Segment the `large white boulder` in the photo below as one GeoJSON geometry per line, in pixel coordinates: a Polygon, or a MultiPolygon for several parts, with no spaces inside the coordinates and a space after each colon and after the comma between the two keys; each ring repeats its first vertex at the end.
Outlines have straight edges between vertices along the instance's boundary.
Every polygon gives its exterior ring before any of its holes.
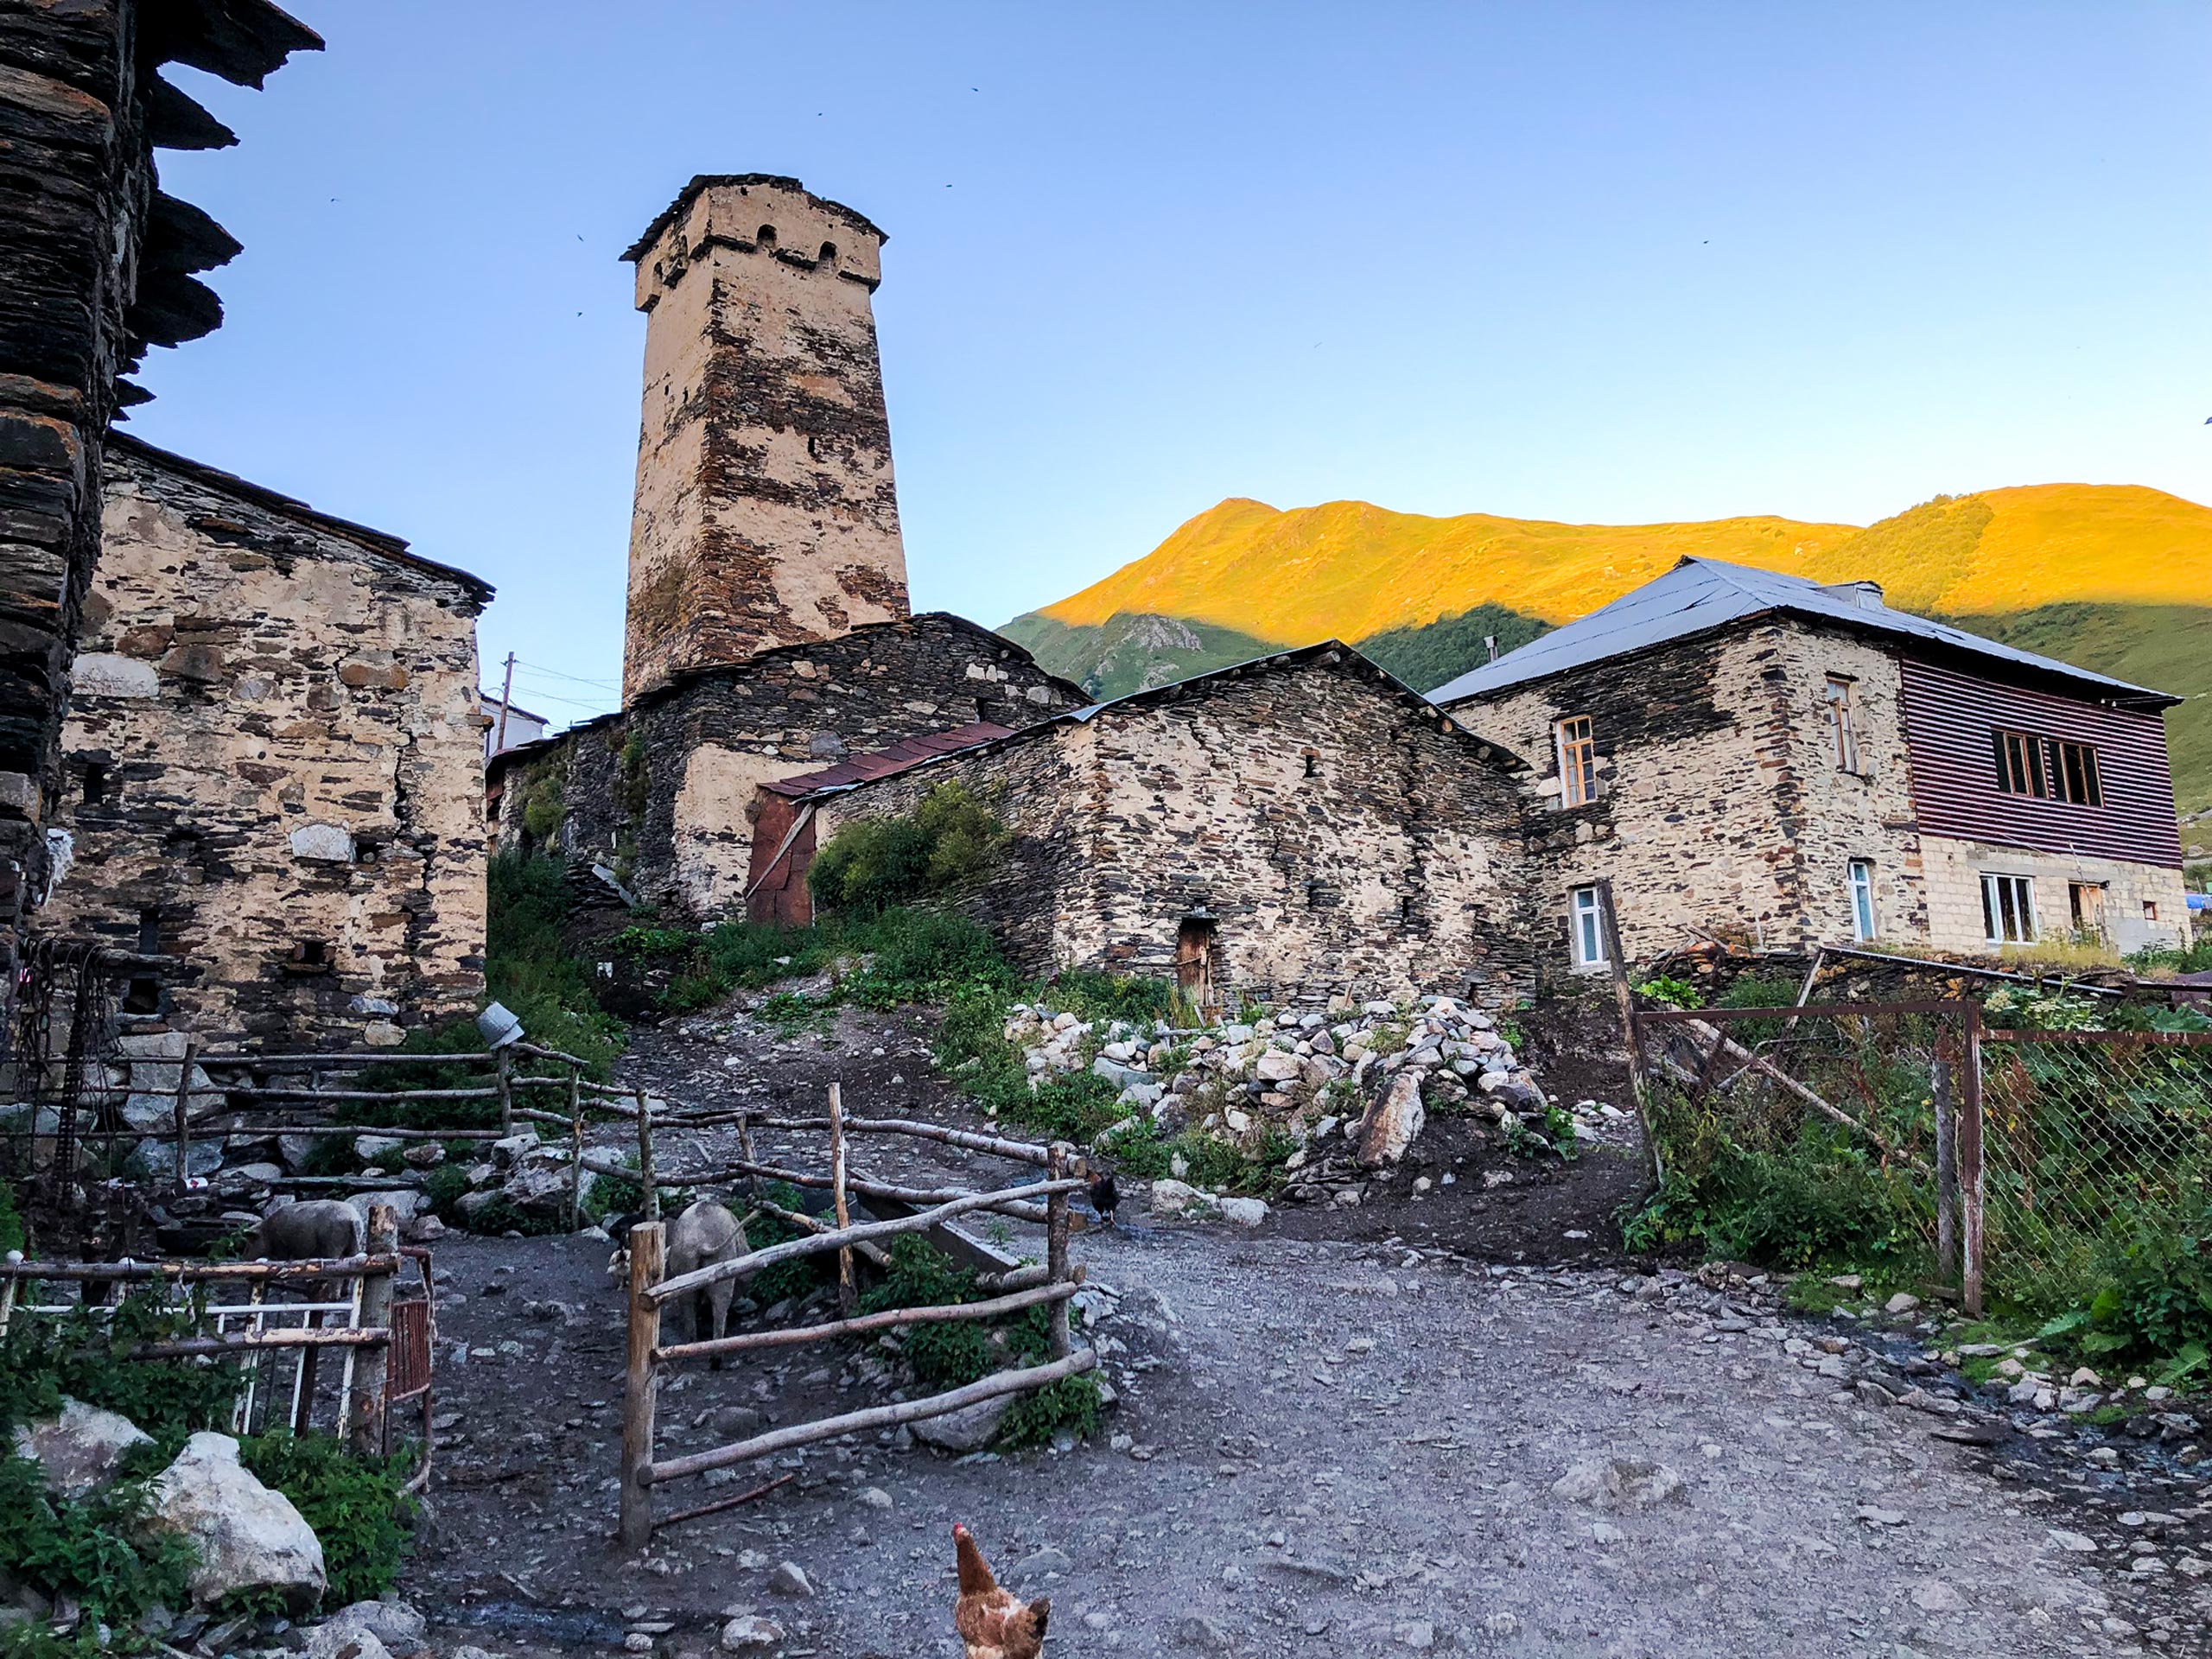
{"type": "Polygon", "coordinates": [[[267,1589],[279,1592],[294,1611],[303,1611],[321,1598],[327,1583],[322,1548],[317,1536],[289,1500],[264,1485],[241,1465],[236,1439],[204,1431],[192,1436],[175,1462],[152,1482],[149,1527],[181,1535],[192,1544],[198,1558],[189,1584],[195,1604],[211,1606],[235,1591],[267,1589]]]}
{"type": "Polygon", "coordinates": [[[58,1417],[17,1427],[13,1437],[16,1454],[39,1463],[48,1489],[73,1498],[99,1489],[115,1478],[119,1464],[130,1448],[151,1439],[122,1415],[66,1398],[58,1417]]]}
{"type": "Polygon", "coordinates": [[[1426,1120],[1421,1094],[1423,1074],[1409,1067],[1393,1078],[1387,1090],[1370,1108],[1358,1129],[1358,1163],[1370,1167],[1397,1164],[1422,1130],[1426,1120]]]}

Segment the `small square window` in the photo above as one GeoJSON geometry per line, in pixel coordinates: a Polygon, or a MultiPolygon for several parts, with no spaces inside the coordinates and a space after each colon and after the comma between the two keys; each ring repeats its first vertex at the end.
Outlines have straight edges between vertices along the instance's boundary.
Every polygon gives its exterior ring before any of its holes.
{"type": "Polygon", "coordinates": [[[1993,945],[2034,943],[2037,937],[2034,884],[2031,877],[1984,872],[1981,880],[1986,941],[1993,945]]]}

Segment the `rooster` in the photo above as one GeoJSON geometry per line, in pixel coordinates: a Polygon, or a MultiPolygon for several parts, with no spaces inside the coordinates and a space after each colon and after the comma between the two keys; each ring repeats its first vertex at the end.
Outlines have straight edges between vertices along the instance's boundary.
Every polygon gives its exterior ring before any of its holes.
{"type": "Polygon", "coordinates": [[[1043,1597],[1024,1605],[999,1586],[967,1526],[957,1523],[954,1528],[959,1590],[954,1610],[954,1624],[965,1646],[966,1659],[1039,1659],[1049,1617],[1050,1599],[1043,1597]]]}

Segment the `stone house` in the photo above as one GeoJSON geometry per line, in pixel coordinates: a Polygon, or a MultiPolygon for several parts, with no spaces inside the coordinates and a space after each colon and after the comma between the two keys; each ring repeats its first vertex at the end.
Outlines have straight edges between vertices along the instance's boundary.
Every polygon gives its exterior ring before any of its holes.
{"type": "Polygon", "coordinates": [[[2038,940],[2083,937],[2125,951],[2180,938],[2185,900],[2162,711],[2179,699],[2002,645],[1955,627],[1888,607],[1872,582],[1828,585],[1717,561],[1689,558],[1652,583],[1429,693],[1433,702],[1538,764],[1530,850],[1537,916],[1549,962],[1589,971],[1606,965],[1594,882],[1613,879],[1625,952],[1632,958],[1687,944],[1705,929],[1770,944],[1893,942],[1974,954],[2038,940]]]}
{"type": "Polygon", "coordinates": [[[985,721],[1010,728],[1086,701],[1078,689],[1040,670],[1023,650],[978,625],[940,612],[857,626],[832,638],[770,647],[735,664],[690,670],[635,698],[628,707],[537,744],[506,750],[489,762],[486,787],[493,833],[499,847],[558,853],[579,868],[598,866],[628,894],[675,916],[705,922],[741,914],[755,838],[752,817],[760,785],[912,735],[985,721]]]}
{"type": "Polygon", "coordinates": [[[175,346],[208,334],[222,321],[222,302],[196,276],[228,262],[240,245],[204,212],[161,189],[155,149],[213,149],[236,143],[236,135],[160,72],[170,63],[257,88],[296,52],[321,49],[321,38],[267,0],[73,0],[0,6],[0,1054],[15,1038],[17,948],[50,887],[48,828],[60,780],[61,728],[79,614],[101,543],[103,448],[111,418],[148,395],[125,380],[150,346],[175,346]]]}
{"type": "Polygon", "coordinates": [[[954,781],[989,806],[1011,834],[1004,852],[957,894],[962,907],[996,931],[1024,970],[1038,976],[1071,966],[1177,979],[1201,1006],[1444,992],[1503,1008],[1533,993],[1518,759],[1465,730],[1346,645],[1328,642],[1058,715],[1015,732],[976,727],[761,787],[748,908],[757,920],[804,921],[812,913],[804,877],[816,849],[855,819],[909,814],[935,786],[954,781]]]}
{"type": "Polygon", "coordinates": [[[884,234],[859,213],[772,175],[697,176],[624,256],[636,265],[636,302],[647,321],[620,711],[492,758],[486,806],[500,847],[559,851],[576,870],[601,872],[594,888],[702,923],[743,913],[759,785],[917,735],[986,721],[1010,729],[1089,701],[1081,690],[1043,671],[1020,645],[946,613],[911,615],[872,308],[884,234]]]}
{"type": "Polygon", "coordinates": [[[104,542],[85,612],[63,742],[65,791],[51,818],[67,861],[48,909],[54,930],[180,962],[174,972],[131,980],[123,1005],[127,1023],[190,1025],[206,1043],[351,1048],[400,1042],[406,1027],[471,1010],[483,987],[486,861],[475,620],[492,592],[480,580],[411,554],[404,542],[119,435],[107,444],[104,542]]]}

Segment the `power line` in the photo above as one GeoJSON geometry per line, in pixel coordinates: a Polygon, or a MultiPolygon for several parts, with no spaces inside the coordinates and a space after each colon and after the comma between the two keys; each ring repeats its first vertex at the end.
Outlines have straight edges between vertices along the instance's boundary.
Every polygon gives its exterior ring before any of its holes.
{"type": "Polygon", "coordinates": [[[557,678],[616,691],[620,690],[619,683],[580,677],[518,658],[518,666],[557,678]]]}

